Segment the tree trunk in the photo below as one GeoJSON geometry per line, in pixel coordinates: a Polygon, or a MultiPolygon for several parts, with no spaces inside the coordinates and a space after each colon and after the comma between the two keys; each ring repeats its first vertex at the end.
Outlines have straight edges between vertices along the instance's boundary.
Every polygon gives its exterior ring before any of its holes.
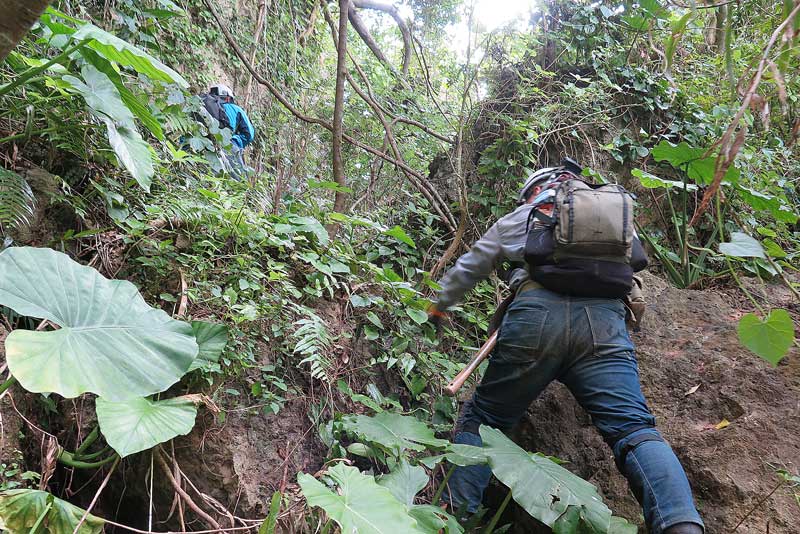
{"type": "Polygon", "coordinates": [[[5,0],[0,3],[0,62],[4,60],[9,53],[30,29],[50,2],[49,0],[5,0]]]}
{"type": "MultiPolygon", "coordinates": [[[[340,188],[346,187],[343,162],[341,153],[343,132],[344,87],[347,71],[347,29],[349,6],[349,0],[339,0],[339,19],[337,61],[337,71],[333,125],[332,163],[334,180],[340,188]]],[[[346,193],[341,190],[336,190],[333,210],[340,213],[345,212],[346,193]]]]}

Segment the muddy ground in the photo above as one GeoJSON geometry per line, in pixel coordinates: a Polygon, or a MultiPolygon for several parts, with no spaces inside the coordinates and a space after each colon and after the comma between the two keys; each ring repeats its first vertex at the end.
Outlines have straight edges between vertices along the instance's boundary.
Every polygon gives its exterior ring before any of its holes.
{"type": "MultiPolygon", "coordinates": [[[[648,276],[646,287],[648,310],[641,332],[635,334],[642,385],[650,407],[657,418],[658,427],[670,443],[686,469],[709,534],[731,533],[736,524],[780,481],[775,469],[784,468],[796,474],[800,468],[800,355],[796,349],[775,369],[740,346],[735,328],[737,319],[752,308],[735,292],[677,290],[655,276],[648,276]],[[731,423],[723,429],[714,428],[725,419],[731,423]]],[[[623,477],[617,472],[609,449],[594,430],[589,419],[564,387],[554,383],[533,405],[516,438],[530,450],[538,450],[569,461],[568,468],[597,485],[615,513],[641,524],[641,512],[623,477]]],[[[800,530],[800,488],[778,490],[736,530],[741,533],[797,534],[800,530]]],[[[798,308],[784,286],[769,286],[768,295],[760,294],[760,299],[791,309],[797,325],[798,308]]]]}

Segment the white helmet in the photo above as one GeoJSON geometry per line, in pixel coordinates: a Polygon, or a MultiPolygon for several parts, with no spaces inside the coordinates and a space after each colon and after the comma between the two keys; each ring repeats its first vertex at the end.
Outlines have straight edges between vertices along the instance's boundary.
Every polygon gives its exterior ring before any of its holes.
{"type": "Polygon", "coordinates": [[[543,168],[531,173],[520,191],[518,198],[518,204],[521,205],[527,202],[535,187],[538,186],[544,186],[557,180],[565,174],[575,177],[581,176],[583,169],[576,161],[570,158],[563,158],[560,167],[553,167],[543,168]]]}
{"type": "Polygon", "coordinates": [[[518,198],[518,204],[524,204],[528,199],[533,190],[537,186],[542,185],[549,180],[556,177],[557,173],[562,168],[556,167],[550,167],[546,168],[543,168],[531,173],[520,191],[518,198]]]}
{"type": "Polygon", "coordinates": [[[209,92],[213,95],[224,96],[231,97],[231,98],[235,96],[231,88],[224,84],[217,84],[211,86],[209,92]]]}

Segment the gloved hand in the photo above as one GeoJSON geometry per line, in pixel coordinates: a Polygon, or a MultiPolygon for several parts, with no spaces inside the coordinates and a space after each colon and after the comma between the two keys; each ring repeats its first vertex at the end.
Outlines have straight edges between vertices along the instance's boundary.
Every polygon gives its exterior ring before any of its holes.
{"type": "Polygon", "coordinates": [[[438,309],[435,303],[434,303],[429,306],[427,311],[428,315],[428,322],[434,326],[437,336],[441,333],[443,319],[447,317],[447,313],[438,309]]]}

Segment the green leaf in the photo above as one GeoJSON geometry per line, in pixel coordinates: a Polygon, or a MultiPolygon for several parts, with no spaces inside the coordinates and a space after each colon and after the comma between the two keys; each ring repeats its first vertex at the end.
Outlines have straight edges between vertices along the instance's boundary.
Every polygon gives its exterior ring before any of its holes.
{"type": "Polygon", "coordinates": [[[313,233],[316,237],[319,243],[324,246],[328,244],[329,240],[329,236],[323,225],[316,219],[312,217],[291,216],[289,220],[296,227],[296,231],[313,233]]]}
{"type": "Polygon", "coordinates": [[[742,232],[731,232],[731,242],[719,243],[719,251],[727,256],[744,258],[748,257],[765,258],[764,250],[759,241],[748,235],[742,232]]]}
{"type": "Polygon", "coordinates": [[[117,88],[108,76],[93,66],[88,64],[82,67],[81,74],[83,80],[71,75],[66,75],[61,78],[81,95],[92,112],[101,119],[108,118],[119,124],[134,128],[134,117],[131,111],[124,103],[117,88]]]}
{"type": "Polygon", "coordinates": [[[400,461],[390,473],[383,475],[376,480],[378,484],[388,489],[396,499],[405,504],[411,506],[417,493],[424,489],[429,480],[427,474],[423,468],[419,466],[411,466],[404,457],[400,461]]]}
{"type": "Polygon", "coordinates": [[[671,67],[677,46],[688,23],[697,13],[693,10],[688,10],[679,20],[672,22],[671,35],[667,38],[664,52],[667,59],[667,68],[671,67]]]}
{"type": "MultiPolygon", "coordinates": [[[[666,161],[677,169],[684,170],[690,178],[701,184],[710,184],[713,180],[716,160],[714,156],[704,157],[705,149],[692,147],[685,142],[675,145],[666,141],[661,141],[651,152],[656,161],[666,161]]],[[[738,181],[740,170],[733,165],[725,172],[724,179],[732,182],[738,181]]]]}
{"type": "Polygon", "coordinates": [[[179,74],[156,59],[149,54],[127,42],[91,24],[86,24],[71,36],[76,41],[91,39],[87,45],[108,60],[133,69],[153,79],[167,83],[175,83],[185,89],[190,86],[179,74]]]}
{"type": "Polygon", "coordinates": [[[218,362],[221,354],[228,342],[228,330],[226,325],[201,321],[192,321],[191,325],[199,350],[197,357],[192,363],[188,370],[191,371],[201,367],[207,362],[218,362]]]}
{"type": "Polygon", "coordinates": [[[628,522],[628,521],[623,518],[617,517],[615,516],[611,518],[611,523],[607,534],[636,534],[640,531],[637,526],[628,522]]]}
{"type": "Polygon", "coordinates": [[[138,131],[126,126],[117,126],[111,119],[105,118],[109,142],[119,160],[144,190],[148,192],[154,172],[154,168],[149,145],[144,141],[138,131]]]}
{"type": "Polygon", "coordinates": [[[392,228],[384,232],[385,234],[395,238],[399,241],[404,243],[412,247],[412,248],[416,248],[416,244],[406,233],[401,227],[396,225],[392,228]]]}
{"type": "Polygon", "coordinates": [[[282,493],[279,491],[275,491],[271,499],[269,514],[268,516],[259,528],[258,534],[275,534],[276,524],[277,526],[277,520],[280,509],[282,497],[282,493]]]}
{"type": "Polygon", "coordinates": [[[115,86],[119,93],[123,102],[127,107],[157,139],[164,141],[165,137],[160,123],[150,111],[145,103],[143,103],[125,86],[120,75],[108,61],[100,56],[92,50],[87,48],[82,48],[80,51],[81,55],[95,68],[107,76],[115,86]]]}
{"type": "Polygon", "coordinates": [[[763,320],[753,313],[748,313],[741,318],[738,324],[738,334],[741,343],[750,350],[776,367],[778,362],[782,359],[793,345],[795,336],[792,318],[785,309],[773,309],[768,316],[763,320]]]}
{"type": "MultiPolygon", "coordinates": [[[[642,170],[638,169],[633,169],[631,172],[632,175],[638,178],[640,183],[643,187],[651,189],[658,188],[684,190],[684,183],[680,181],[666,180],[642,170]]],[[[685,186],[687,191],[696,191],[698,188],[697,184],[687,183],[685,186]]]]}
{"type": "Polygon", "coordinates": [[[6,235],[9,229],[28,224],[35,213],[35,197],[27,181],[17,173],[0,168],[0,234],[6,235]]]}
{"type": "MultiPolygon", "coordinates": [[[[24,489],[17,489],[0,492],[0,531],[12,534],[28,534],[40,516],[45,513],[43,524],[44,529],[37,531],[53,534],[70,534],[74,531],[85,511],[44,491],[24,489]],[[45,512],[49,503],[51,506],[49,511],[45,512]]],[[[103,530],[104,520],[89,514],[77,532],[81,534],[98,534],[103,530]]]]}
{"type": "Polygon", "coordinates": [[[367,297],[363,297],[357,294],[351,294],[349,299],[352,305],[357,308],[360,307],[366,307],[370,306],[373,302],[371,298],[367,297]]]}
{"type": "Polygon", "coordinates": [[[96,410],[99,427],[110,446],[123,458],[130,455],[153,447],[180,435],[188,434],[194,426],[197,409],[193,401],[184,397],[155,401],[144,398],[139,398],[118,402],[112,402],[99,397],[96,401],[96,410]]]}
{"type": "Polygon", "coordinates": [[[765,248],[766,254],[771,257],[777,259],[786,258],[787,254],[780,245],[771,239],[767,238],[762,243],[765,248]]]}
{"type": "Polygon", "coordinates": [[[446,459],[451,463],[459,466],[482,465],[488,463],[488,459],[482,447],[478,447],[467,445],[449,443],[445,453],[420,459],[419,462],[432,470],[437,464],[446,459]]]}
{"type": "Polygon", "coordinates": [[[422,324],[426,322],[428,317],[426,312],[418,309],[412,308],[406,308],[406,313],[414,322],[418,324],[422,324]]]}
{"type": "Polygon", "coordinates": [[[407,506],[396,499],[389,490],[377,484],[373,477],[362,474],[358,469],[340,463],[329,469],[326,474],[336,486],[336,492],[332,491],[312,476],[304,473],[298,474],[298,482],[309,505],[322,508],[340,527],[342,534],[431,534],[420,528],[416,520],[409,515],[407,506]]]}
{"type": "Polygon", "coordinates": [[[429,505],[415,505],[410,508],[409,514],[416,519],[423,530],[430,533],[459,534],[464,533],[464,528],[459,524],[458,520],[437,506],[429,505]]]}
{"type": "Polygon", "coordinates": [[[483,440],[485,452],[495,477],[512,490],[514,500],[536,519],[551,527],[567,512],[570,505],[579,508],[584,521],[597,532],[607,532],[610,526],[611,512],[603,502],[593,485],[570,472],[544,456],[529,453],[516,445],[500,431],[486,426],[480,426],[480,434],[483,440]]]}
{"type": "Polygon", "coordinates": [[[380,336],[379,331],[374,328],[370,325],[366,325],[364,330],[366,339],[371,341],[376,339],[380,336]]]}
{"type": "Polygon", "coordinates": [[[350,187],[341,186],[333,181],[322,181],[308,180],[307,185],[310,189],[320,189],[318,188],[326,189],[338,192],[348,193],[352,193],[353,191],[350,187]]]}
{"type": "Polygon", "coordinates": [[[64,254],[45,248],[13,247],[0,253],[0,303],[23,315],[47,319],[62,328],[54,331],[13,330],[5,340],[7,362],[13,374],[24,388],[33,392],[55,392],[70,399],[88,391],[115,401],[144,396],[163,391],[179,380],[188,369],[199,350],[190,325],[173,319],[163,311],[149,306],[131,282],[106,279],[93,268],[80,265],[64,254]]]}
{"type": "Polygon", "coordinates": [[[793,224],[797,222],[800,216],[787,206],[777,197],[765,193],[752,188],[746,187],[741,184],[737,184],[737,189],[743,200],[755,210],[770,212],[776,220],[793,224]]]}
{"type": "Polygon", "coordinates": [[[413,417],[394,413],[384,412],[374,416],[358,415],[346,416],[341,423],[344,430],[352,433],[367,441],[380,445],[399,456],[406,449],[417,451],[425,450],[425,445],[436,448],[447,446],[449,442],[435,437],[433,431],[424,423],[413,417]]]}
{"type": "Polygon", "coordinates": [[[382,323],[378,317],[374,312],[368,312],[366,316],[367,319],[375,326],[380,329],[384,328],[382,323]]]}
{"type": "Polygon", "coordinates": [[[148,144],[144,142],[135,126],[133,114],[123,101],[117,88],[108,76],[91,65],[86,64],[81,70],[83,81],[71,75],[63,76],[63,80],[69,83],[74,90],[81,94],[92,113],[106,123],[109,142],[120,162],[146,191],[148,191],[154,171],[151,153],[148,144]]]}

